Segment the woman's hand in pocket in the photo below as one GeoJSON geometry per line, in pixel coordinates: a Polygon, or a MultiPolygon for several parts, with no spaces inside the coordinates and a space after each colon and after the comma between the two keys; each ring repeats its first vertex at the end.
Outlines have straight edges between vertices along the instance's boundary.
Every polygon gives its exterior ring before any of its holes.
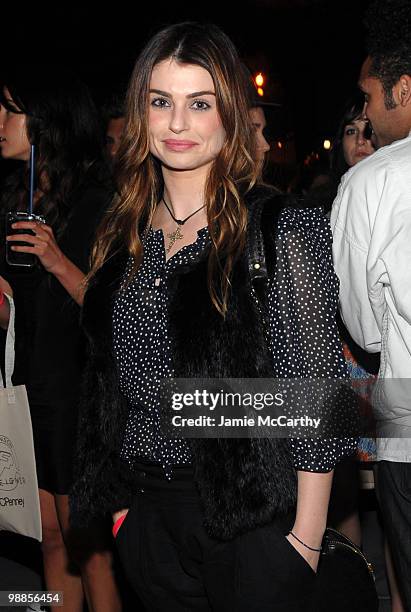
{"type": "Polygon", "coordinates": [[[129,509],[123,509],[121,510],[116,512],[112,515],[113,521],[113,527],[112,532],[115,539],[129,511],[129,509]]]}
{"type": "Polygon", "coordinates": [[[310,550],[303,545],[297,540],[289,534],[285,537],[289,542],[304,559],[312,569],[316,573],[320,556],[320,552],[310,550]]]}
{"type": "Polygon", "coordinates": [[[123,509],[116,512],[112,515],[113,521],[113,523],[116,523],[118,520],[120,518],[128,513],[129,509],[123,509]]]}

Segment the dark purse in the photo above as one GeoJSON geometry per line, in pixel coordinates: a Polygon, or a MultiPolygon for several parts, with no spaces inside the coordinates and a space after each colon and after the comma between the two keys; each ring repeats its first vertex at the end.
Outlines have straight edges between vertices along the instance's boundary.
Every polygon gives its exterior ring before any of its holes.
{"type": "Polygon", "coordinates": [[[341,533],[331,528],[327,528],[324,534],[319,564],[317,573],[313,612],[378,612],[378,598],[375,586],[375,580],[372,567],[359,547],[341,533]]]}

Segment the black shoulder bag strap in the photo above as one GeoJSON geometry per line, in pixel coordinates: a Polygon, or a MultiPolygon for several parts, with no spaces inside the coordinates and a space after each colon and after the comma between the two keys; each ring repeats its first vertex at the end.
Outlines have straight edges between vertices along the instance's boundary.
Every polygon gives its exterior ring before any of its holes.
{"type": "Polygon", "coordinates": [[[275,242],[277,231],[278,219],[281,208],[279,204],[278,198],[271,198],[268,200],[263,200],[252,204],[248,210],[247,257],[248,270],[251,282],[263,320],[266,330],[268,329],[267,322],[267,287],[269,278],[273,278],[275,271],[275,242]]]}

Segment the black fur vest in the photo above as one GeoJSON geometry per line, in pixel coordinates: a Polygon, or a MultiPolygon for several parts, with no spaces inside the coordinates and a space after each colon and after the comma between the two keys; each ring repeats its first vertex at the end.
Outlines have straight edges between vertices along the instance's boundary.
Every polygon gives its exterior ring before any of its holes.
{"type": "MultiPolygon", "coordinates": [[[[275,271],[275,236],[280,200],[269,190],[260,188],[247,198],[250,212],[247,248],[234,266],[227,316],[223,319],[211,302],[207,286],[207,261],[205,257],[189,266],[178,270],[170,280],[169,332],[172,339],[174,375],[179,378],[248,378],[271,377],[276,375],[266,341],[264,321],[264,283],[275,271]]],[[[90,355],[80,430],[79,470],[71,501],[73,518],[81,523],[86,512],[90,515],[106,510],[112,511],[128,505],[134,476],[118,457],[127,416],[127,409],[119,391],[111,342],[111,310],[112,298],[124,269],[125,257],[115,257],[101,270],[94,285],[87,293],[83,313],[83,324],[90,343],[90,355]]],[[[296,476],[287,439],[244,439],[204,439],[191,441],[195,478],[203,505],[206,529],[211,536],[225,540],[270,521],[275,517],[286,514],[296,506],[296,476]]]]}

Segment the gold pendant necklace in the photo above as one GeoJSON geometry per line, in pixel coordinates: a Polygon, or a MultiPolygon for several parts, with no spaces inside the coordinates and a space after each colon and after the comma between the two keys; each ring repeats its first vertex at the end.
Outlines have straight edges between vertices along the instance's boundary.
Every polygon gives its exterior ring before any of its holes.
{"type": "Polygon", "coordinates": [[[173,246],[177,240],[181,240],[184,236],[180,228],[192,217],[200,211],[206,206],[204,205],[199,208],[182,220],[176,218],[173,213],[171,209],[165,200],[163,195],[162,200],[166,207],[172,218],[177,224],[176,229],[172,232],[166,235],[170,240],[170,241],[166,249],[166,254],[168,254],[173,246]]]}
{"type": "Polygon", "coordinates": [[[166,234],[168,239],[169,237],[170,241],[166,250],[167,255],[171,249],[176,241],[182,239],[184,237],[179,225],[177,225],[177,227],[174,232],[166,234]]]}

